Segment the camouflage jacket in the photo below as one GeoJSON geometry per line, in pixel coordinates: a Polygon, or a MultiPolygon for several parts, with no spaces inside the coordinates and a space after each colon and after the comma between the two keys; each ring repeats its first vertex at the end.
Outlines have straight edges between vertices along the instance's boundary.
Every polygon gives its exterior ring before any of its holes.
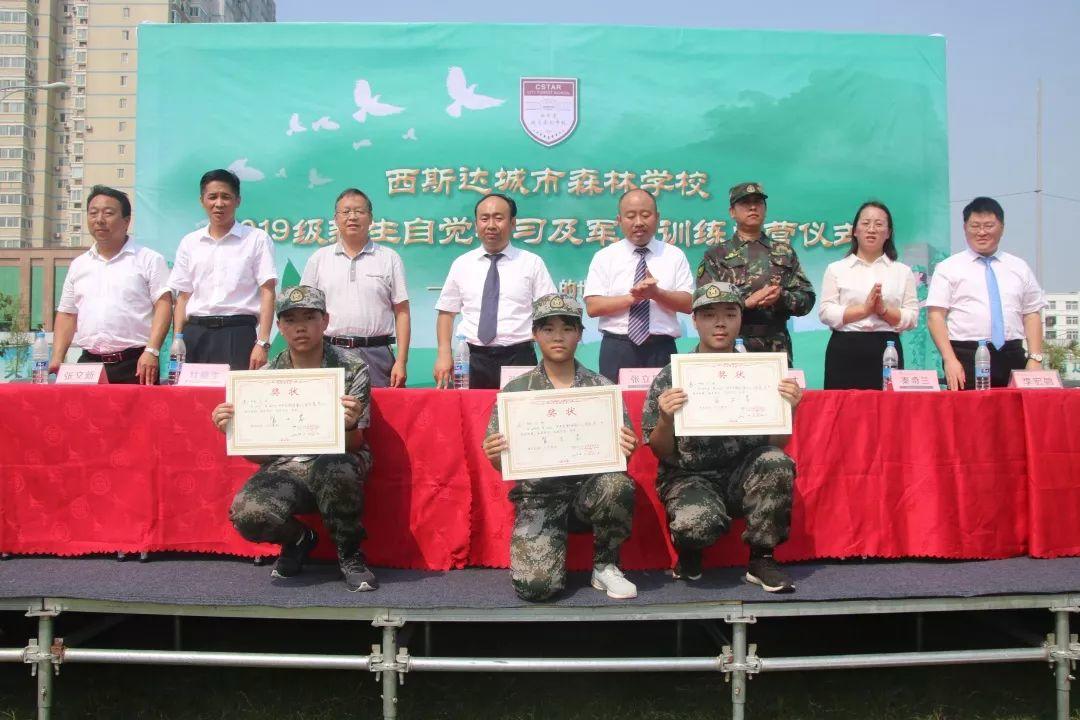
{"type": "MultiPolygon", "coordinates": [[[[721,471],[738,462],[747,451],[768,444],[768,435],[750,436],[697,436],[675,437],[674,454],[659,461],[658,481],[662,481],[666,475],[675,470],[702,471],[721,471]]],[[[642,431],[645,443],[649,443],[649,436],[658,423],[660,418],[659,395],[672,387],[672,371],[670,363],[657,374],[649,390],[643,410],[642,431]]]]}
{"type": "Polygon", "coordinates": [[[696,282],[697,286],[714,281],[730,283],[738,287],[744,298],[776,279],[781,289],[780,299],[772,307],[749,309],[744,314],[743,325],[783,325],[790,316],[804,316],[811,311],[815,302],[815,293],[812,285],[803,271],[798,258],[790,243],[771,239],[763,231],[758,241],[766,252],[751,252],[750,244],[735,236],[724,241],[707,251],[697,269],[696,282]]]}

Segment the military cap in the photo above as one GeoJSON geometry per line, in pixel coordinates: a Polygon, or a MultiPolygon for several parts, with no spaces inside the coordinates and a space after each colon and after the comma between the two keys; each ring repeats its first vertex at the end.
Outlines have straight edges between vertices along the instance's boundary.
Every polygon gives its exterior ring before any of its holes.
{"type": "Polygon", "coordinates": [[[289,310],[302,308],[315,309],[326,313],[325,293],[317,288],[303,285],[283,289],[277,298],[275,311],[277,316],[289,310]]]}
{"type": "Polygon", "coordinates": [[[763,200],[768,198],[763,187],[760,183],[750,182],[745,182],[733,186],[729,191],[729,204],[733,206],[740,200],[750,196],[759,195],[763,200]]]}
{"type": "Polygon", "coordinates": [[[555,316],[572,317],[581,320],[583,313],[580,305],[574,297],[553,293],[542,296],[533,302],[532,321],[536,322],[546,318],[555,316]]]}
{"type": "Polygon", "coordinates": [[[738,304],[740,308],[744,307],[744,302],[740,292],[733,284],[722,282],[711,282],[697,288],[694,294],[692,305],[692,311],[708,305],[723,303],[731,303],[738,304]]]}

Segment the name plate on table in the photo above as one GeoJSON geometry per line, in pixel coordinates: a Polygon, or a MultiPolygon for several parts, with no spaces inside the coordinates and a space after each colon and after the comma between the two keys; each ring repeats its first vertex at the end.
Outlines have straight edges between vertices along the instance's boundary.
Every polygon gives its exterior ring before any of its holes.
{"type": "Polygon", "coordinates": [[[508,450],[501,457],[502,471],[504,480],[523,480],[549,477],[582,475],[626,470],[626,459],[620,447],[620,433],[623,422],[623,409],[621,389],[613,385],[521,392],[499,393],[496,398],[500,431],[506,438],[508,450]]]}
{"type": "Polygon", "coordinates": [[[804,370],[792,368],[787,370],[787,377],[795,380],[800,389],[806,390],[806,383],[804,370]]]}
{"type": "Polygon", "coordinates": [[[344,392],[344,368],[314,369],[231,371],[227,375],[226,402],[234,404],[235,416],[226,428],[227,455],[302,455],[339,454],[345,452],[344,410],[340,399],[344,392]]]}
{"type": "Polygon", "coordinates": [[[103,384],[108,384],[108,379],[103,363],[62,363],[56,375],[56,384],[90,385],[103,384]]]}
{"type": "Polygon", "coordinates": [[[935,370],[906,370],[892,369],[891,374],[893,391],[904,392],[917,392],[940,391],[939,379],[935,370]]]}
{"type": "Polygon", "coordinates": [[[504,388],[509,382],[534,369],[536,366],[502,366],[500,369],[500,388],[504,388]]]}
{"type": "Polygon", "coordinates": [[[230,369],[229,364],[183,363],[177,384],[179,386],[225,387],[230,369]]]}
{"type": "Polygon", "coordinates": [[[618,381],[618,385],[624,389],[633,390],[649,390],[656,375],[660,372],[661,368],[623,368],[619,370],[618,381]]]}
{"type": "Polygon", "coordinates": [[[1025,389],[1063,388],[1059,372],[1051,370],[1012,370],[1008,387],[1025,389]]]}
{"type": "Polygon", "coordinates": [[[788,376],[787,355],[783,353],[693,353],[672,355],[672,386],[683,389],[688,394],[688,403],[674,414],[675,436],[709,436],[791,434],[792,423],[791,405],[779,394],[779,383],[788,376]]]}

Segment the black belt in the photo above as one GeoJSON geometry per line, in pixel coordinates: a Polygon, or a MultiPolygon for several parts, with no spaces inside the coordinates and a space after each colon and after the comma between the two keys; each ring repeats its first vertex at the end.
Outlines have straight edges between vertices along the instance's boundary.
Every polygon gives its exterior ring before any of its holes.
{"type": "Polygon", "coordinates": [[[85,356],[89,359],[107,364],[114,364],[141,356],[145,349],[144,345],[137,347],[132,347],[113,353],[96,354],[88,351],[84,351],[85,356]]]}
{"type": "Polygon", "coordinates": [[[780,334],[786,332],[786,325],[752,324],[747,325],[742,325],[740,331],[740,335],[757,337],[769,335],[780,334]]]}
{"type": "Polygon", "coordinates": [[[509,353],[520,348],[528,347],[532,350],[533,342],[531,340],[515,344],[503,346],[492,346],[476,345],[469,343],[470,352],[482,355],[486,354],[503,353],[509,353]]]}
{"type": "Polygon", "coordinates": [[[257,323],[257,317],[250,315],[232,315],[228,316],[188,316],[187,323],[201,326],[209,328],[217,328],[237,326],[255,326],[257,323]]]}
{"type": "Polygon", "coordinates": [[[332,344],[341,347],[350,348],[380,347],[393,345],[395,342],[395,337],[388,335],[366,337],[356,336],[328,336],[328,341],[332,344]]]}
{"type": "MultiPolygon", "coordinates": [[[[955,348],[974,350],[978,348],[979,341],[956,341],[950,340],[950,344],[955,348]]],[[[1022,349],[1022,341],[1017,339],[1007,341],[998,351],[1022,349]]],[[[992,351],[996,351],[992,344],[988,342],[988,348],[992,351]]]]}
{"type": "MultiPolygon", "coordinates": [[[[661,334],[650,334],[643,342],[642,344],[658,341],[667,341],[676,339],[673,336],[661,334]]],[[[605,330],[600,333],[607,337],[632,343],[634,341],[626,334],[619,334],[610,332],[605,330]]]]}

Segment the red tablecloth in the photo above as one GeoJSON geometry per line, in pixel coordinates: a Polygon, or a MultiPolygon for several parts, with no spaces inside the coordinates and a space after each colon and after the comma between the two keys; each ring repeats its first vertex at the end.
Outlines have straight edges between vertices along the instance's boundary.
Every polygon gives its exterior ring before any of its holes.
{"type": "MultiPolygon", "coordinates": [[[[789,450],[799,466],[791,538],[777,553],[784,560],[861,556],[890,557],[998,558],[1028,553],[1041,557],[1080,554],[1080,435],[1068,427],[1080,410],[1079,392],[995,390],[981,393],[902,394],[859,391],[806,393],[789,450]]],[[[224,395],[220,389],[0,385],[0,552],[73,555],[96,552],[181,550],[249,555],[272,554],[275,549],[242,541],[227,521],[227,506],[254,466],[224,454],[224,438],[209,424],[209,411],[224,395]]],[[[507,564],[512,509],[506,497],[509,487],[484,459],[479,447],[495,395],[494,391],[375,390],[369,436],[376,462],[366,488],[367,551],[373,565],[437,569],[507,564]]],[[[622,553],[629,569],[668,567],[673,560],[654,486],[656,462],[647,448],[635,453],[628,469],[639,487],[633,532],[622,553]]],[[[737,528],[705,556],[709,564],[736,564],[745,559],[737,528]]],[[[570,566],[582,569],[590,564],[590,536],[571,536],[570,566]]],[[[625,400],[638,430],[644,392],[626,392],[625,400]]]]}

